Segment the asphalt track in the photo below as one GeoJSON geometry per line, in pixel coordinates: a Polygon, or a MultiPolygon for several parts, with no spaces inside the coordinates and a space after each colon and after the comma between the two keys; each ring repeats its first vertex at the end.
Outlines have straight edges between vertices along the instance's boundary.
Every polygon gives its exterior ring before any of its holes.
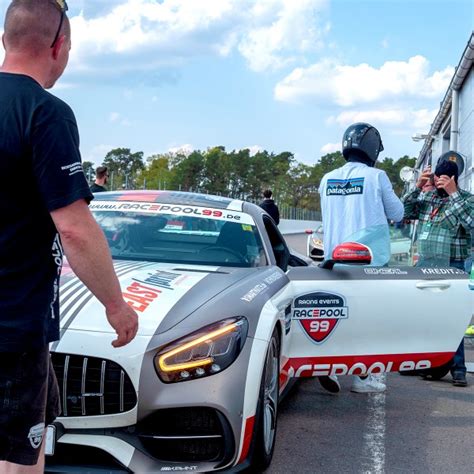
{"type": "MultiPolygon", "coordinates": [[[[450,374],[440,381],[427,381],[415,376],[401,376],[395,372],[387,375],[387,392],[383,394],[358,394],[350,392],[351,377],[340,377],[342,391],[335,396],[323,390],[316,379],[305,379],[297,384],[280,406],[277,439],[273,461],[266,473],[277,474],[325,473],[397,474],[401,473],[432,474],[472,474],[474,470],[474,374],[468,374],[469,387],[461,388],[452,386],[450,374]]],[[[305,236],[285,236],[289,245],[301,253],[305,252],[305,236]]],[[[466,339],[466,359],[471,368],[474,361],[474,338],[466,339]]]]}

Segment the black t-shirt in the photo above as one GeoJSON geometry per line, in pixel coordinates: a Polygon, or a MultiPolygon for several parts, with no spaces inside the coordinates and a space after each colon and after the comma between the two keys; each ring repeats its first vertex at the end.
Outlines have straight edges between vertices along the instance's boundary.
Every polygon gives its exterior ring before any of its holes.
{"type": "Polygon", "coordinates": [[[92,197],[82,169],[79,147],[79,135],[74,115],[69,106],[43,89],[37,82],[28,76],[0,72],[0,201],[0,352],[22,351],[41,346],[59,338],[59,301],[58,288],[62,259],[61,243],[49,211],[64,207],[82,198],[90,201],[92,197]]]}
{"type": "Polygon", "coordinates": [[[104,187],[95,183],[93,183],[90,187],[91,193],[104,192],[108,190],[104,187]]]}

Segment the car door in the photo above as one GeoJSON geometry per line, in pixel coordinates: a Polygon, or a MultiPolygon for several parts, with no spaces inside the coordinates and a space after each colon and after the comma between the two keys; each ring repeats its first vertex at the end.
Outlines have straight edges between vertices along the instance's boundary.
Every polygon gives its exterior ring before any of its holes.
{"type": "Polygon", "coordinates": [[[451,359],[459,344],[471,317],[473,304],[472,292],[468,292],[468,275],[456,269],[450,268],[377,267],[336,265],[331,270],[314,266],[290,268],[287,274],[290,281],[285,294],[291,301],[291,336],[288,343],[287,361],[283,369],[289,376],[307,376],[361,374],[427,368],[441,365],[451,359]]]}

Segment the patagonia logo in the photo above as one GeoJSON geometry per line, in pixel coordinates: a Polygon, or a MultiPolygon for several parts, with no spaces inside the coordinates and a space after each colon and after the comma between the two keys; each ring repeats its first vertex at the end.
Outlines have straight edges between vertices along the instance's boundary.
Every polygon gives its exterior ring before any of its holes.
{"type": "Polygon", "coordinates": [[[348,195],[363,194],[364,186],[364,177],[360,178],[340,179],[329,179],[327,182],[326,196],[340,195],[344,196],[348,195]]]}

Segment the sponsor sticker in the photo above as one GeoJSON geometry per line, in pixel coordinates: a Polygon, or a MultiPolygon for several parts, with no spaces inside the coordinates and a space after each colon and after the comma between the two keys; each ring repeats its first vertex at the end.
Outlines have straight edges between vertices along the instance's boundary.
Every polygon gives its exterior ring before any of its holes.
{"type": "Polygon", "coordinates": [[[292,319],[298,320],[302,328],[309,337],[317,344],[324,342],[336,327],[341,319],[347,319],[349,311],[343,296],[332,293],[322,292],[315,292],[308,294],[302,295],[294,299],[292,315],[292,319]]]}
{"type": "Polygon", "coordinates": [[[409,273],[405,270],[401,270],[400,268],[377,268],[371,267],[373,268],[365,268],[364,271],[366,274],[373,275],[406,275],[409,273]]]}
{"type": "Polygon", "coordinates": [[[364,177],[360,178],[338,179],[330,179],[327,181],[326,196],[331,196],[338,195],[342,196],[351,195],[363,194],[364,186],[364,177]]]}
{"type": "Polygon", "coordinates": [[[111,211],[134,212],[148,214],[170,214],[178,216],[184,216],[203,217],[209,219],[234,222],[249,225],[256,225],[250,215],[238,211],[215,209],[191,205],[177,205],[146,202],[120,201],[106,201],[98,200],[90,203],[89,208],[93,211],[111,211]]]}

